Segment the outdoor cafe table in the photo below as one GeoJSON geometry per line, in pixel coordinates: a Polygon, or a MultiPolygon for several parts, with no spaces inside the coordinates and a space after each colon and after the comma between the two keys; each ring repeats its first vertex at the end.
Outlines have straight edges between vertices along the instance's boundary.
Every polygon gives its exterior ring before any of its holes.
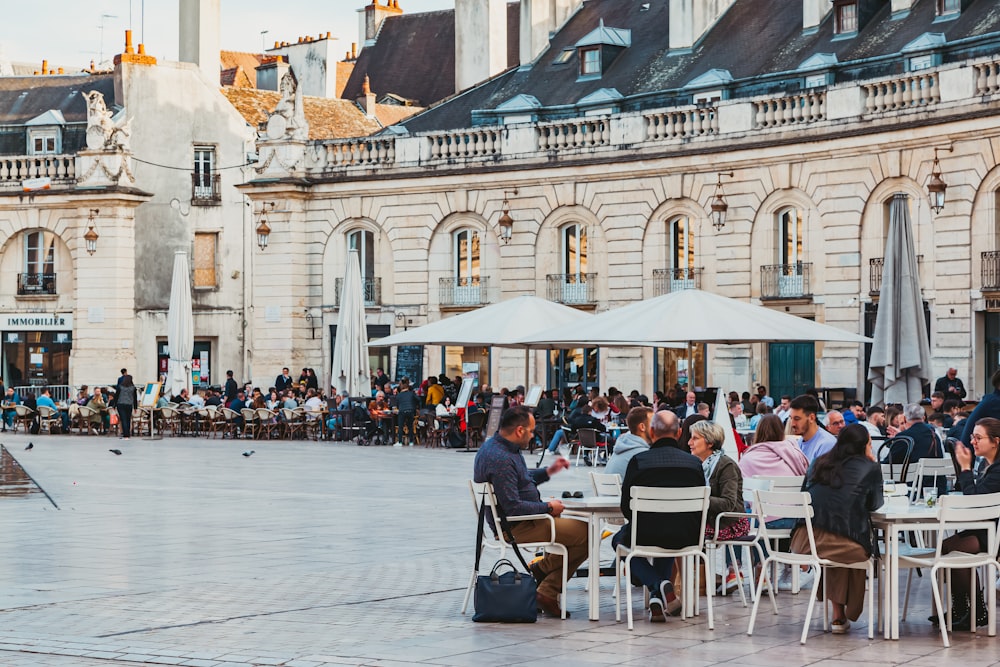
{"type": "Polygon", "coordinates": [[[884,603],[883,610],[885,614],[884,635],[886,639],[899,640],[899,578],[900,532],[925,529],[929,526],[937,524],[939,514],[937,506],[932,508],[922,504],[893,506],[884,505],[870,515],[872,523],[875,527],[883,530],[885,550],[884,557],[885,568],[884,603]]]}
{"type": "Polygon", "coordinates": [[[601,523],[603,519],[621,519],[620,496],[598,496],[579,499],[571,498],[561,499],[566,511],[562,516],[586,518],[588,525],[589,542],[588,547],[588,572],[589,616],[590,620],[599,620],[600,613],[599,582],[600,571],[601,523]]]}

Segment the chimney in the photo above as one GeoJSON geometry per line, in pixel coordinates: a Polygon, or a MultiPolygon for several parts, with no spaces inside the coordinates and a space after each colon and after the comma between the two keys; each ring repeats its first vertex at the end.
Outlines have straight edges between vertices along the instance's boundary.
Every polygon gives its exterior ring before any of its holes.
{"type": "Polygon", "coordinates": [[[368,118],[373,119],[376,117],[376,96],[371,92],[369,77],[366,75],[363,83],[362,96],[357,99],[357,102],[368,118]]]}
{"type": "MultiPolygon", "coordinates": [[[[803,32],[810,34],[816,32],[819,26],[830,12],[832,6],[829,0],[802,0],[803,4],[803,32]]],[[[898,0],[893,0],[894,7],[898,0]]]]}
{"type": "Polygon", "coordinates": [[[263,90],[278,91],[280,82],[282,78],[289,69],[289,65],[280,55],[269,59],[256,68],[256,89],[263,90]]]}
{"type": "Polygon", "coordinates": [[[372,2],[360,11],[361,15],[360,36],[363,43],[367,46],[373,44],[383,21],[388,17],[402,14],[404,12],[400,8],[397,0],[386,0],[386,4],[380,4],[379,0],[372,0],[372,2]]]}
{"type": "Polygon", "coordinates": [[[583,0],[521,0],[520,7],[520,46],[519,61],[522,66],[534,61],[549,45],[549,35],[559,29],[581,4],[583,0]]]}
{"type": "Polygon", "coordinates": [[[721,15],[733,4],[734,0],[669,0],[669,47],[671,51],[687,51],[693,48],[712,26],[721,15]]]}
{"type": "Polygon", "coordinates": [[[220,56],[220,0],[179,0],[179,61],[197,64],[204,75],[213,85],[218,86],[220,82],[221,61],[220,56]]]}
{"type": "Polygon", "coordinates": [[[456,91],[465,90],[507,69],[507,0],[455,0],[455,31],[456,91]]]}
{"type": "Polygon", "coordinates": [[[49,74],[48,61],[43,59],[41,69],[41,75],[47,75],[49,74]]]}

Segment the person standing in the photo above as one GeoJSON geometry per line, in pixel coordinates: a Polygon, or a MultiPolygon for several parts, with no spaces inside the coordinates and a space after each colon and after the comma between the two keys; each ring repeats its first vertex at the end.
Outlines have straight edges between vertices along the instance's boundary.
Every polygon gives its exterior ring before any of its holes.
{"type": "Polygon", "coordinates": [[[290,387],[294,381],[290,376],[289,368],[283,366],[281,374],[276,377],[274,387],[279,394],[290,387]]]}
{"type": "MultiPolygon", "coordinates": [[[[535,421],[530,409],[524,406],[516,406],[505,411],[501,416],[498,432],[486,440],[477,452],[474,463],[474,480],[478,483],[489,482],[493,487],[499,509],[508,517],[536,514],[548,514],[554,517],[554,541],[568,549],[567,570],[571,576],[588,557],[588,527],[586,522],[560,517],[565,508],[560,500],[542,501],[537,487],[558,472],[569,467],[568,459],[558,458],[546,469],[528,470],[520,450],[528,447],[534,436],[535,421]]],[[[560,616],[562,611],[557,597],[562,593],[562,555],[547,553],[543,559],[531,565],[531,573],[538,584],[536,599],[539,609],[552,616],[560,616]]],[[[513,538],[519,542],[547,541],[552,538],[553,524],[548,521],[514,521],[510,528],[513,538]]],[[[493,526],[495,532],[500,533],[500,527],[493,526]]]]}
{"type": "Polygon", "coordinates": [[[416,442],[416,434],[414,430],[414,422],[418,408],[418,400],[411,388],[408,380],[404,378],[400,381],[399,391],[396,397],[396,405],[398,409],[396,436],[396,444],[402,446],[404,429],[410,446],[416,442]]]}
{"type": "Polygon", "coordinates": [[[237,398],[238,386],[234,378],[234,373],[231,369],[226,372],[227,378],[224,389],[225,404],[230,407],[232,402],[237,398]]]}
{"type": "Polygon", "coordinates": [[[934,391],[943,393],[946,398],[960,399],[964,399],[967,394],[961,379],[957,377],[957,369],[953,368],[949,368],[945,376],[938,379],[935,384],[934,391]]]}
{"type": "Polygon", "coordinates": [[[969,416],[962,422],[963,426],[962,434],[960,439],[966,446],[971,446],[971,438],[975,426],[979,419],[990,417],[1000,419],[1000,367],[991,375],[991,385],[995,388],[993,392],[983,397],[982,399],[969,416]]]}
{"type": "Polygon", "coordinates": [[[137,391],[132,376],[127,373],[120,378],[116,398],[116,405],[118,413],[121,430],[121,434],[120,439],[127,440],[130,438],[132,430],[132,414],[137,401],[137,391]]]}

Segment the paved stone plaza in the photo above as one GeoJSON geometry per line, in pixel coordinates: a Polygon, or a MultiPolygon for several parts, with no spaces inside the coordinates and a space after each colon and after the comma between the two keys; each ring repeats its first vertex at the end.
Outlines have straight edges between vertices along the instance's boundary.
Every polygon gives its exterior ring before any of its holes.
{"type": "MultiPolygon", "coordinates": [[[[42,494],[0,497],[0,586],[0,665],[74,667],[139,665],[239,666],[401,665],[612,664],[727,665],[878,665],[999,664],[998,639],[957,632],[948,651],[928,623],[930,590],[921,579],[901,641],[868,640],[862,626],[845,636],[823,635],[819,619],[805,648],[798,643],[806,596],[780,595],[781,615],[762,610],[754,637],[745,636],[749,612],[733,597],[718,602],[715,631],[707,630],[705,618],[654,625],[638,619],[634,633],[614,621],[611,579],[602,580],[602,620],[588,622],[582,578],[571,582],[570,621],[543,618],[536,625],[477,625],[458,613],[473,558],[475,523],[465,482],[471,473],[473,454],[415,448],[361,448],[353,445],[309,442],[241,442],[176,438],[156,441],[70,436],[6,436],[2,442],[61,507],[57,511],[42,494]],[[252,447],[257,453],[248,459],[239,454],[252,447]],[[121,446],[123,456],[107,452],[121,446]]],[[[547,486],[550,493],[589,488],[586,467],[562,473],[547,486]]]]}

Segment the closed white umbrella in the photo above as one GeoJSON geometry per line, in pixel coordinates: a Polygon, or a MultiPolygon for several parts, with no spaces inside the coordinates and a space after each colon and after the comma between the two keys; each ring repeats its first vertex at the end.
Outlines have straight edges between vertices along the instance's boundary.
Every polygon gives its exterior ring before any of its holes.
{"type": "Polygon", "coordinates": [[[721,390],[717,392],[716,401],[713,412],[713,421],[724,429],[725,436],[723,450],[733,458],[737,458],[738,452],[734,431],[729,412],[726,394],[721,390]]]}
{"type": "Polygon", "coordinates": [[[669,347],[678,342],[730,344],[757,342],[830,341],[859,343],[870,342],[868,338],[845,330],[702,290],[688,289],[641,301],[597,315],[586,321],[570,326],[564,326],[524,336],[517,341],[525,345],[581,346],[630,346],[669,347]]]}
{"type": "Polygon", "coordinates": [[[179,395],[183,389],[191,390],[191,371],[194,333],[193,328],[192,299],[189,272],[189,265],[187,253],[183,251],[176,251],[174,261],[168,317],[168,342],[169,352],[168,373],[165,391],[169,391],[171,396],[179,395]]]}
{"type": "Polygon", "coordinates": [[[331,384],[339,390],[345,390],[349,396],[361,396],[370,394],[370,374],[363,288],[359,257],[357,250],[349,251],[347,266],[340,296],[340,309],[331,372],[331,384]]]}
{"type": "Polygon", "coordinates": [[[904,194],[896,194],[890,204],[890,220],[884,260],[883,272],[868,379],[873,384],[872,405],[919,402],[923,395],[923,385],[930,380],[930,354],[911,226],[909,216],[908,197],[904,194]]]}

